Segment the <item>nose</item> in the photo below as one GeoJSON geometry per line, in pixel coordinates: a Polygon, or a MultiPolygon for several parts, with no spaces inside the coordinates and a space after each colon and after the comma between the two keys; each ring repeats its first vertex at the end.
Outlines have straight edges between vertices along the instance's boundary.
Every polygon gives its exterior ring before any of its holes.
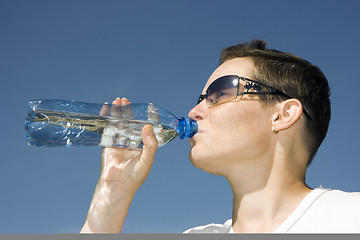
{"type": "Polygon", "coordinates": [[[198,121],[204,119],[206,116],[206,112],[207,106],[205,102],[206,101],[202,101],[194,107],[189,111],[188,116],[189,118],[198,121]]]}

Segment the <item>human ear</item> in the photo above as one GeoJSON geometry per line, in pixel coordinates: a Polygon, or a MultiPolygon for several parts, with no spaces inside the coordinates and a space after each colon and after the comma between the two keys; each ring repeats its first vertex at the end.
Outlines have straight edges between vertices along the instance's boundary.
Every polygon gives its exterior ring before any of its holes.
{"type": "Polygon", "coordinates": [[[303,111],[301,102],[297,99],[289,99],[279,103],[276,107],[276,111],[273,116],[272,121],[272,130],[276,133],[282,130],[284,130],[290,128],[300,117],[303,111]]]}

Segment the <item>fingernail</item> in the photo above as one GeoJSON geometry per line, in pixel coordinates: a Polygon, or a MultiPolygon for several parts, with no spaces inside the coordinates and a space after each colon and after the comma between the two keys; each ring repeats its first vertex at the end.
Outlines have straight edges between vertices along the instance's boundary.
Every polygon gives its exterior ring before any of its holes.
{"type": "Polygon", "coordinates": [[[145,125],[145,127],[148,129],[145,131],[148,131],[148,136],[152,136],[155,135],[154,130],[153,132],[152,126],[148,124],[149,125],[145,125]]]}
{"type": "Polygon", "coordinates": [[[113,104],[121,104],[122,102],[121,103],[121,98],[117,97],[112,103],[113,104]]]}

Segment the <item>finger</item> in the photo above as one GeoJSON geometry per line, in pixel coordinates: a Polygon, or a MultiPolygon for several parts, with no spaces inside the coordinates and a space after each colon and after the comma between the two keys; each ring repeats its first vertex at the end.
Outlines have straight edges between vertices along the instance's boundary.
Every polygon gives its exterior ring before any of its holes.
{"type": "Polygon", "coordinates": [[[112,102],[111,111],[111,116],[116,118],[112,118],[111,123],[110,125],[109,123],[108,129],[109,131],[107,132],[112,139],[114,147],[115,146],[125,146],[127,140],[128,130],[123,122],[122,122],[117,119],[122,118],[122,100],[118,97],[112,102]]]}
{"type": "Polygon", "coordinates": [[[132,103],[126,98],[122,98],[121,102],[122,100],[122,104],[127,105],[132,103]]]}
{"type": "Polygon", "coordinates": [[[108,116],[109,114],[110,108],[108,102],[105,102],[102,107],[100,111],[100,115],[103,116],[108,116]]]}
{"type": "Polygon", "coordinates": [[[145,125],[142,131],[142,137],[144,145],[143,148],[142,154],[140,159],[140,163],[142,167],[151,168],[151,167],[153,163],[158,144],[156,137],[151,125],[147,124],[148,125],[145,125]]]}
{"type": "MultiPolygon", "coordinates": [[[[141,143],[142,139],[141,134],[142,136],[142,129],[139,129],[139,123],[133,122],[130,121],[127,126],[128,133],[127,137],[129,147],[133,149],[137,149],[141,143]]],[[[136,119],[134,117],[133,109],[131,103],[127,98],[123,98],[122,101],[122,118],[130,120],[136,119]]]]}
{"type": "MultiPolygon", "coordinates": [[[[103,131],[100,143],[99,145],[104,147],[108,147],[118,145],[120,145],[117,140],[116,136],[118,133],[118,128],[114,119],[108,119],[104,128],[103,131]]],[[[116,98],[112,103],[111,108],[111,116],[121,116],[121,100],[120,98],[116,98]]],[[[109,115],[110,110],[110,106],[106,104],[102,108],[100,112],[101,116],[103,114],[107,116],[109,115]]]]}
{"type": "MultiPolygon", "coordinates": [[[[109,135],[109,131],[110,131],[108,123],[105,123],[105,125],[102,131],[101,139],[99,145],[100,146],[106,147],[114,145],[113,144],[113,139],[111,135],[109,135]]],[[[108,103],[106,102],[105,102],[102,107],[100,111],[100,115],[103,116],[108,116],[110,111],[110,107],[108,103]]]]}
{"type": "Polygon", "coordinates": [[[111,103],[117,105],[121,105],[122,103],[122,102],[121,98],[118,97],[111,103]]]}
{"type": "Polygon", "coordinates": [[[111,111],[111,115],[112,117],[116,117],[121,118],[122,114],[121,113],[121,108],[122,102],[120,98],[119,97],[117,98],[112,102],[111,111]]]}
{"type": "Polygon", "coordinates": [[[122,117],[125,119],[132,119],[130,120],[134,119],[133,109],[130,101],[126,98],[122,98],[122,106],[123,104],[122,111],[122,117]]]}

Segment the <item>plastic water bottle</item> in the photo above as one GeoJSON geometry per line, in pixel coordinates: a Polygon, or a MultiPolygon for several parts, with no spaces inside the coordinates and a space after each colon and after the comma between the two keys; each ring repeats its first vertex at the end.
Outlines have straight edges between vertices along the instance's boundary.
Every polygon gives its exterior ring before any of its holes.
{"type": "Polygon", "coordinates": [[[196,121],[185,118],[178,119],[171,113],[166,110],[151,104],[133,104],[125,105],[99,104],[61,100],[33,100],[29,102],[29,109],[28,116],[25,122],[25,128],[27,132],[26,139],[28,145],[37,146],[47,146],[51,147],[64,146],[68,147],[77,146],[84,146],[123,147],[133,149],[140,149],[143,147],[142,136],[142,128],[147,124],[151,124],[153,128],[160,147],[168,143],[177,137],[184,138],[191,138],[197,131],[197,125],[196,121]]]}

